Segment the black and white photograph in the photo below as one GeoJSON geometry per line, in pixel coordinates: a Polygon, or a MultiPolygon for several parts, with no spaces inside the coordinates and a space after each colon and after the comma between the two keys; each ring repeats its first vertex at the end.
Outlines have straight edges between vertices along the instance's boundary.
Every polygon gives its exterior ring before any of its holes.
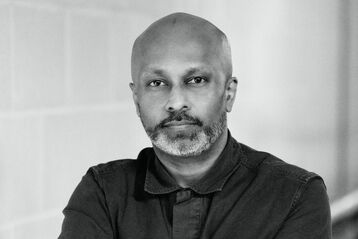
{"type": "Polygon", "coordinates": [[[358,1],[353,0],[110,0],[0,0],[0,239],[260,239],[358,239],[358,1]]]}

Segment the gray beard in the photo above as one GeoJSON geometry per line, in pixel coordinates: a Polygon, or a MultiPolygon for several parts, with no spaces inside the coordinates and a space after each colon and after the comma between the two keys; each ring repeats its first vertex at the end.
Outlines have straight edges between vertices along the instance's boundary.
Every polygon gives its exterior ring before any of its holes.
{"type": "Polygon", "coordinates": [[[198,156],[203,152],[209,149],[217,140],[222,134],[226,128],[227,124],[227,117],[226,112],[222,112],[222,113],[218,121],[213,122],[211,125],[203,126],[198,126],[197,129],[191,131],[186,134],[178,134],[173,137],[168,134],[165,129],[156,127],[154,128],[148,128],[143,124],[145,130],[151,141],[153,145],[167,154],[179,157],[185,157],[198,156]]]}

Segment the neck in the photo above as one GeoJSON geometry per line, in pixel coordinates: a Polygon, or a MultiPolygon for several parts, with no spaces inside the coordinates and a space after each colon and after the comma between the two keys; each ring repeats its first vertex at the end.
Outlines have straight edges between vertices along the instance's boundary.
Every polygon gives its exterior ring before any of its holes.
{"type": "Polygon", "coordinates": [[[193,184],[202,178],[209,170],[214,164],[220,155],[223,150],[227,142],[228,132],[226,128],[223,133],[219,137],[210,147],[209,149],[201,153],[200,155],[191,157],[181,157],[170,155],[157,148],[153,146],[156,153],[160,161],[181,187],[185,188],[193,184]]]}

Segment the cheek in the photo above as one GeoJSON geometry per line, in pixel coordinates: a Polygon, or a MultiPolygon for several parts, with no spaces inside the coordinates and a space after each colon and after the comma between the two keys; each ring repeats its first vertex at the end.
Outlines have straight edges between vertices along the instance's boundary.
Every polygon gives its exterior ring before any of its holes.
{"type": "Polygon", "coordinates": [[[215,91],[215,94],[210,94],[206,93],[204,96],[196,95],[194,101],[196,102],[192,113],[193,114],[198,117],[202,120],[207,123],[214,121],[217,121],[220,117],[222,112],[225,111],[225,107],[224,96],[221,92],[217,93],[215,91]],[[212,95],[209,98],[208,95],[212,95]]]}
{"type": "Polygon", "coordinates": [[[144,124],[148,126],[154,126],[158,124],[163,118],[162,113],[163,115],[162,109],[161,111],[162,107],[159,101],[161,100],[156,97],[152,97],[144,96],[138,99],[138,105],[140,113],[140,117],[144,124]]]}
{"type": "Polygon", "coordinates": [[[162,95],[156,94],[143,94],[138,100],[139,105],[146,110],[150,112],[151,111],[160,111],[162,108],[163,110],[163,105],[164,99],[162,95]]]}

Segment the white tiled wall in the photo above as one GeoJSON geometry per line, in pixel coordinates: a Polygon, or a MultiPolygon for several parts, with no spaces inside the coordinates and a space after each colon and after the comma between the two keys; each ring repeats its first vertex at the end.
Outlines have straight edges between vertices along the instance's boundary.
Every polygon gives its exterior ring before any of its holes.
{"type": "MultiPolygon", "coordinates": [[[[233,112],[229,114],[229,128],[237,139],[255,148],[268,151],[290,162],[319,173],[324,177],[332,200],[351,189],[358,187],[358,166],[356,158],[358,140],[357,81],[357,34],[357,11],[351,11],[351,34],[342,34],[341,1],[311,0],[240,1],[168,0],[143,1],[134,0],[30,0],[0,0],[0,222],[0,239],[27,239],[56,238],[60,230],[62,218],[61,212],[82,176],[91,165],[122,158],[135,158],[140,149],[150,145],[135,111],[128,84],[130,80],[130,55],[133,41],[151,22],[167,14],[178,11],[185,11],[209,19],[227,33],[232,45],[235,74],[239,80],[237,100],[233,112]],[[346,136],[338,134],[342,116],[337,114],[342,103],[337,101],[342,80],[349,83],[349,93],[345,101],[349,109],[348,122],[349,130],[346,136]],[[349,59],[349,78],[342,78],[339,57],[345,54],[340,47],[348,35],[351,43],[346,54],[349,59]],[[340,157],[340,137],[345,137],[349,145],[345,158],[340,157]],[[348,166],[345,175],[338,169],[342,162],[348,166]]],[[[352,2],[352,9],[357,9],[357,4],[352,2]]]]}
{"type": "Polygon", "coordinates": [[[11,76],[10,59],[10,12],[8,6],[0,5],[0,68],[0,77],[1,81],[0,94],[0,109],[2,110],[11,109],[11,79],[10,74],[11,76]]]}
{"type": "Polygon", "coordinates": [[[11,38],[12,49],[13,54],[12,57],[13,77],[12,75],[13,87],[13,107],[16,109],[23,109],[60,106],[64,101],[65,92],[64,75],[64,67],[65,63],[64,56],[64,15],[63,11],[32,8],[31,6],[15,6],[10,9],[12,14],[11,20],[13,24],[11,38]]]}

